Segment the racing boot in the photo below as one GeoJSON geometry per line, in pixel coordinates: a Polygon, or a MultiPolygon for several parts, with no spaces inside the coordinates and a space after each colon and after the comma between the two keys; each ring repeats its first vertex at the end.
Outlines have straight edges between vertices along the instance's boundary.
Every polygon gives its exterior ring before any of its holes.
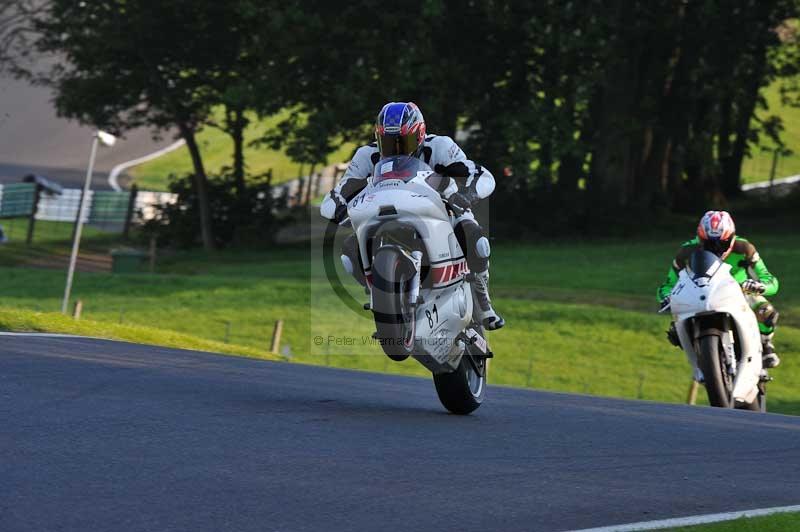
{"type": "Polygon", "coordinates": [[[489,295],[488,283],[489,277],[489,270],[483,272],[471,274],[468,279],[472,290],[474,304],[477,308],[475,313],[478,322],[482,324],[485,329],[490,330],[496,330],[502,328],[505,324],[504,319],[493,309],[489,295]]]}
{"type": "Polygon", "coordinates": [[[780,359],[775,350],[772,340],[774,336],[774,331],[773,333],[761,335],[762,345],[762,364],[764,368],[776,368],[780,363],[780,359]]]}

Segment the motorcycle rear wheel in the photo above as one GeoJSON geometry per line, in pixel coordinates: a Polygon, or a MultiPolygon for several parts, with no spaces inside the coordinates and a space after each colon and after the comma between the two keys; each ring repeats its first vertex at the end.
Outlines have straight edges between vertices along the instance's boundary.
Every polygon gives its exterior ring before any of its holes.
{"type": "Polygon", "coordinates": [[[443,406],[453,414],[466,415],[477,409],[482,403],[485,396],[488,373],[488,358],[473,356],[467,352],[462,357],[457,369],[451,373],[435,375],[433,376],[437,394],[443,406]],[[473,362],[478,367],[479,373],[473,366],[473,362]]]}

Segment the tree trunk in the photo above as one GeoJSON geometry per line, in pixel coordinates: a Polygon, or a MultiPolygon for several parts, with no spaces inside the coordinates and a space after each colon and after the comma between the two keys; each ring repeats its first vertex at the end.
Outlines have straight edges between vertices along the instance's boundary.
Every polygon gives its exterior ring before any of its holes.
{"type": "MultiPolygon", "coordinates": [[[[560,164],[558,168],[558,188],[560,197],[567,201],[572,201],[578,191],[578,183],[582,173],[586,153],[583,147],[585,139],[592,137],[591,121],[587,119],[580,126],[580,133],[579,140],[573,140],[571,149],[562,154],[560,164]]],[[[570,83],[566,88],[567,95],[565,99],[564,112],[565,116],[573,117],[573,121],[579,121],[575,115],[575,87],[570,83]]]]}
{"type": "Polygon", "coordinates": [[[732,161],[731,154],[731,126],[732,100],[731,95],[727,94],[721,103],[719,112],[720,116],[720,121],[719,130],[717,134],[717,155],[721,168],[724,191],[728,195],[728,178],[733,170],[731,166],[732,161]]]}
{"type": "Polygon", "coordinates": [[[747,145],[750,129],[750,123],[755,111],[762,79],[767,60],[765,44],[762,40],[754,57],[758,64],[747,84],[745,101],[739,103],[735,129],[736,136],[727,166],[727,172],[723,177],[723,185],[725,194],[730,197],[740,194],[741,178],[741,168],[747,145]]]}
{"type": "Polygon", "coordinates": [[[207,177],[203,164],[199,148],[196,141],[194,128],[186,124],[180,124],[179,129],[182,137],[185,141],[191,157],[194,169],[193,178],[200,216],[201,234],[204,249],[207,251],[213,251],[215,247],[213,235],[207,177]]]}
{"type": "Polygon", "coordinates": [[[246,191],[244,159],[243,147],[244,139],[244,130],[247,124],[247,120],[244,115],[244,110],[239,108],[227,111],[227,125],[228,131],[233,141],[233,173],[238,199],[243,199],[246,191]]]}

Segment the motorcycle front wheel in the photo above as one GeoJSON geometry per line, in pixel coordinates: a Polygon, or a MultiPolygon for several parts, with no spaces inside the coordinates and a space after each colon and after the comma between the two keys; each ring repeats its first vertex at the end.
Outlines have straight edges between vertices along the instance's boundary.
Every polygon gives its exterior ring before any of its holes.
{"type": "Polygon", "coordinates": [[[377,337],[385,354],[395,361],[403,361],[414,351],[415,317],[413,311],[407,300],[408,284],[415,272],[400,250],[392,245],[379,248],[374,257],[372,267],[373,282],[372,295],[372,308],[376,327],[377,337]]]}
{"type": "Polygon", "coordinates": [[[724,354],[719,336],[710,335],[701,337],[698,342],[698,364],[703,374],[706,391],[708,396],[709,404],[714,407],[728,408],[731,406],[732,378],[724,370],[725,366],[721,359],[724,354]]]}

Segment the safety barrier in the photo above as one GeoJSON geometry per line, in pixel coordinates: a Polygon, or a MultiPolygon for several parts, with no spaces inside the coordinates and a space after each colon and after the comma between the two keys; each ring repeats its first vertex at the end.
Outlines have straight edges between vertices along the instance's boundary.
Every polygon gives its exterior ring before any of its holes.
{"type": "MultiPolygon", "coordinates": [[[[64,189],[57,193],[53,193],[34,183],[14,183],[12,184],[0,184],[0,219],[28,218],[30,223],[28,241],[32,240],[35,221],[64,222],[76,222],[82,191],[81,189],[64,189]]],[[[114,232],[126,232],[132,223],[146,221],[154,218],[157,214],[157,206],[176,202],[176,194],[159,192],[139,191],[134,187],[131,191],[89,191],[86,201],[83,222],[105,231],[114,232]]]]}

